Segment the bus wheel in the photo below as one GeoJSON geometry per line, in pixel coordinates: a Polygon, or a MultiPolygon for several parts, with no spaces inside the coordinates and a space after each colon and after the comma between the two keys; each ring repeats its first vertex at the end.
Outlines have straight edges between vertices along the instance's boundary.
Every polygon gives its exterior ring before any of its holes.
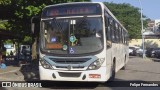
{"type": "Polygon", "coordinates": [[[114,60],[112,67],[111,66],[112,70],[112,75],[109,80],[110,81],[114,81],[115,77],[115,75],[116,71],[115,73],[116,66],[116,62],[114,60]]]}

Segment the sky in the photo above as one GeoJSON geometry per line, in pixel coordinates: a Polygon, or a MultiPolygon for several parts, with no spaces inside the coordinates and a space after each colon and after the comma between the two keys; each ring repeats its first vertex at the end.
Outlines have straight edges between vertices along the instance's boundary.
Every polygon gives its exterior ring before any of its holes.
{"type": "Polygon", "coordinates": [[[106,2],[121,3],[127,3],[131,4],[131,5],[136,7],[141,8],[141,6],[142,4],[142,8],[143,12],[142,10],[143,15],[144,15],[148,18],[152,19],[153,20],[160,19],[160,0],[140,0],[140,3],[139,0],[91,0],[94,2],[102,2],[106,1],[106,2]],[[141,1],[141,5],[140,4],[141,1]]]}

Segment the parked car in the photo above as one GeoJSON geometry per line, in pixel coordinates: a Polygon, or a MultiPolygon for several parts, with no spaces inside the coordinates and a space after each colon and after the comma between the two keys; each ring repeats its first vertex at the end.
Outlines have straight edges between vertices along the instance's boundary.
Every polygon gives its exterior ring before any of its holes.
{"type": "Polygon", "coordinates": [[[20,52],[18,60],[19,60],[18,63],[19,66],[22,66],[22,64],[26,64],[31,62],[31,50],[30,45],[21,45],[20,48],[20,52]]]}
{"type": "Polygon", "coordinates": [[[154,48],[147,48],[146,52],[146,56],[149,57],[153,57],[153,54],[151,54],[155,52],[153,52],[154,48]]]}
{"type": "Polygon", "coordinates": [[[129,55],[133,54],[133,49],[131,48],[129,48],[129,55]]]}
{"type": "MultiPolygon", "coordinates": [[[[160,50],[160,48],[148,48],[146,52],[146,56],[149,57],[156,57],[156,53],[159,52],[156,50],[160,50]]],[[[157,55],[158,55],[158,54],[157,53],[157,55]]]]}
{"type": "Polygon", "coordinates": [[[129,46],[129,55],[134,56],[138,55],[137,54],[137,49],[139,49],[139,47],[135,46],[129,46]]]}
{"type": "MultiPolygon", "coordinates": [[[[138,48],[136,51],[136,55],[139,56],[143,56],[143,49],[142,48],[138,48]]],[[[146,50],[144,48],[144,54],[146,54],[146,50]]]]}
{"type": "Polygon", "coordinates": [[[160,58],[160,48],[156,49],[158,50],[155,50],[154,54],[155,52],[155,58],[160,58]]]}

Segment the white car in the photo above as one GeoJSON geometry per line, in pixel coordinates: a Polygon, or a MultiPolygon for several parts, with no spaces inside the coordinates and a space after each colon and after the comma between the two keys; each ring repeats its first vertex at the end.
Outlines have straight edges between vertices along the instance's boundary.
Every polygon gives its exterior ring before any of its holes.
{"type": "Polygon", "coordinates": [[[130,49],[129,47],[129,54],[133,54],[133,49],[130,49]]]}
{"type": "MultiPolygon", "coordinates": [[[[142,56],[143,54],[143,49],[140,48],[136,50],[136,52],[138,56],[142,56]]],[[[146,50],[144,50],[144,55],[146,52],[146,50]]]]}
{"type": "Polygon", "coordinates": [[[136,50],[140,48],[141,47],[133,46],[129,46],[129,55],[136,56],[137,54],[136,50]]]}

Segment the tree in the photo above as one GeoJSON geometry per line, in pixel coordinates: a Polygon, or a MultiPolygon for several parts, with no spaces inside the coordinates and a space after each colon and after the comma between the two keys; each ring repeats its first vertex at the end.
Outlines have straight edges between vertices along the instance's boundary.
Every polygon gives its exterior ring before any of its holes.
{"type": "MultiPolygon", "coordinates": [[[[30,26],[30,21],[32,16],[40,15],[42,8],[46,6],[46,5],[53,4],[71,2],[88,1],[92,1],[90,0],[0,0],[0,12],[4,12],[0,14],[0,19],[7,19],[8,21],[8,23],[4,25],[0,25],[4,28],[13,32],[13,34],[22,38],[20,42],[29,43],[30,43],[31,39],[30,37],[31,33],[30,26]]],[[[141,36],[141,28],[140,15],[139,8],[134,7],[129,4],[124,4],[126,3],[120,4],[110,3],[104,2],[104,3],[113,13],[124,26],[129,32],[130,39],[131,38],[140,38],[141,36]]],[[[144,26],[146,23],[145,21],[144,26]]]]}
{"type": "MultiPolygon", "coordinates": [[[[135,38],[141,38],[141,26],[140,15],[141,15],[139,11],[140,9],[130,5],[131,4],[125,4],[127,3],[120,4],[104,2],[104,3],[111,11],[117,18],[128,31],[129,33],[129,37],[130,39],[135,38]]],[[[146,26],[146,20],[144,23],[144,26],[146,26]]],[[[144,15],[143,17],[145,17],[144,15]]]]}
{"type": "Polygon", "coordinates": [[[15,35],[20,37],[24,39],[21,39],[20,42],[25,43],[31,43],[31,39],[30,37],[31,33],[30,26],[30,21],[32,16],[40,15],[42,8],[46,6],[46,5],[62,3],[70,2],[91,1],[89,0],[0,0],[0,12],[4,12],[0,15],[0,19],[6,19],[8,20],[8,24],[2,27],[5,28],[8,30],[12,31],[15,35]]]}

